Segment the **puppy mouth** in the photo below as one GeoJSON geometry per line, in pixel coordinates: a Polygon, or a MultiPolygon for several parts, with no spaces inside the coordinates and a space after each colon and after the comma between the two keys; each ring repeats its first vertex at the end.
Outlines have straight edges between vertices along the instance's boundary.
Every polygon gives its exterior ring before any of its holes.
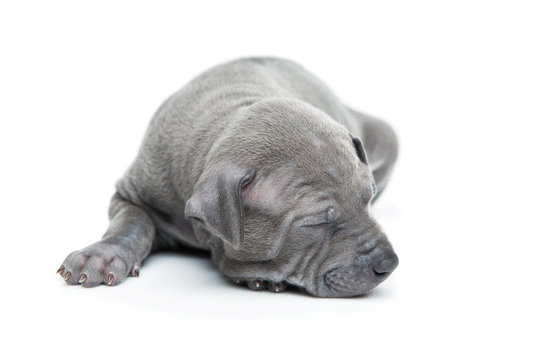
{"type": "Polygon", "coordinates": [[[324,281],[333,294],[340,297],[348,297],[364,295],[368,293],[376,287],[381,282],[386,279],[389,275],[388,273],[378,273],[371,269],[367,269],[355,266],[350,267],[334,269],[327,272],[324,276],[324,281]]]}

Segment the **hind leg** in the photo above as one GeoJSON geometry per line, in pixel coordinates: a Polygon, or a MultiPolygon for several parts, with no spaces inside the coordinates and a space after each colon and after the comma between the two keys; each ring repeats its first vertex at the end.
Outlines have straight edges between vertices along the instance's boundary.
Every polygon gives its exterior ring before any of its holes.
{"type": "Polygon", "coordinates": [[[388,124],[383,121],[361,113],[349,108],[352,119],[359,124],[360,134],[354,134],[359,136],[367,153],[367,157],[377,186],[377,194],[373,201],[377,199],[383,191],[387,184],[398,156],[398,139],[393,129],[388,124]]]}
{"type": "Polygon", "coordinates": [[[79,284],[89,287],[101,284],[116,285],[120,283],[128,276],[138,276],[140,265],[151,251],[155,235],[155,226],[147,213],[139,207],[123,199],[116,193],[111,200],[110,211],[110,225],[102,240],[83,249],[71,253],[64,261],[58,271],[67,283],[72,285],[79,284]]]}

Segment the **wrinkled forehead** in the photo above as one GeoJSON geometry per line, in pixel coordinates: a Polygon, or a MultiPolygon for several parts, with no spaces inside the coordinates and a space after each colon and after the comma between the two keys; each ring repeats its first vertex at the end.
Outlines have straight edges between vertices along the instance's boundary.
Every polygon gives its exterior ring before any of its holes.
{"type": "Polygon", "coordinates": [[[344,170],[335,164],[328,164],[315,168],[303,168],[296,166],[283,166],[278,169],[268,172],[260,172],[251,186],[244,191],[243,196],[244,201],[247,206],[253,205],[269,214],[278,215],[295,210],[314,212],[322,210],[330,206],[339,207],[341,212],[356,211],[367,204],[372,196],[373,177],[369,171],[360,167],[344,170]]]}
{"type": "Polygon", "coordinates": [[[243,201],[246,206],[255,206],[259,209],[271,215],[276,215],[291,208],[297,202],[300,195],[299,190],[305,187],[306,181],[296,173],[287,167],[281,167],[273,171],[263,170],[258,172],[254,180],[250,186],[243,190],[243,201]]]}

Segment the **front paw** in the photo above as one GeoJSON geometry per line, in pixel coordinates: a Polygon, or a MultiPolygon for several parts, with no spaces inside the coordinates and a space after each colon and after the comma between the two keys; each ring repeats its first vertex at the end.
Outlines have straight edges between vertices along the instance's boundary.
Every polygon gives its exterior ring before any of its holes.
{"type": "Polygon", "coordinates": [[[257,279],[252,279],[244,280],[236,279],[238,280],[233,280],[233,282],[240,285],[243,284],[247,285],[249,289],[256,291],[260,291],[266,289],[272,292],[278,293],[287,290],[287,283],[283,282],[276,282],[268,281],[257,279]]]}
{"type": "Polygon", "coordinates": [[[96,243],[85,248],[74,252],[67,256],[57,272],[59,273],[68,284],[74,285],[79,284],[89,288],[100,284],[115,285],[119,284],[128,276],[139,276],[139,265],[133,258],[130,252],[118,245],[113,245],[105,243],[96,243]]]}

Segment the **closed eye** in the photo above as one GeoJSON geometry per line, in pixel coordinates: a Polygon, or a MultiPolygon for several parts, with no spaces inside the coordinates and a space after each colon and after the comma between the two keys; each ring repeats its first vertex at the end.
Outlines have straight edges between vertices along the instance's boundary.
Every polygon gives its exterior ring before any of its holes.
{"type": "Polygon", "coordinates": [[[331,236],[332,236],[338,231],[344,227],[344,224],[341,223],[339,224],[328,222],[325,222],[317,224],[302,225],[302,227],[316,228],[317,227],[329,227],[331,231],[331,236]]]}
{"type": "Polygon", "coordinates": [[[344,228],[345,225],[341,223],[339,224],[337,224],[333,223],[332,226],[332,236],[338,231],[343,228],[344,228]]]}

